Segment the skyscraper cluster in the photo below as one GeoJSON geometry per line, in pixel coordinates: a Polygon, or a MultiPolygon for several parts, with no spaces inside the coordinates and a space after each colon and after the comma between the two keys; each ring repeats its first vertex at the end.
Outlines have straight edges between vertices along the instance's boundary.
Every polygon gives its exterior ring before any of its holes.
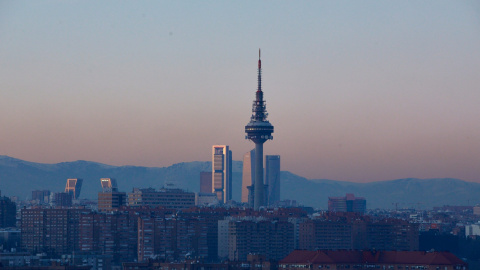
{"type": "Polygon", "coordinates": [[[245,126],[246,138],[254,142],[255,144],[255,169],[254,190],[254,209],[256,210],[265,205],[265,193],[263,169],[263,144],[268,140],[273,139],[272,133],[274,132],[274,128],[267,119],[268,114],[266,110],[266,103],[263,99],[263,94],[261,82],[262,82],[261,75],[262,71],[261,66],[260,51],[259,49],[258,72],[258,87],[256,93],[256,98],[253,102],[252,107],[252,115],[249,123],[245,126]]]}
{"type": "MultiPolygon", "coordinates": [[[[97,204],[89,202],[78,207],[83,179],[68,178],[64,192],[50,194],[49,190],[37,190],[32,193],[32,206],[19,208],[21,231],[2,231],[9,238],[16,235],[21,241],[4,241],[0,234],[0,248],[20,249],[20,260],[10,258],[6,262],[0,255],[0,267],[17,263],[32,266],[36,269],[83,269],[120,269],[120,264],[126,269],[195,269],[266,270],[289,269],[293,270],[314,269],[388,269],[427,269],[427,263],[431,269],[466,269],[463,262],[447,254],[437,254],[440,258],[429,256],[427,252],[411,252],[419,249],[419,224],[402,218],[363,215],[366,208],[366,200],[347,193],[346,197],[329,197],[329,211],[313,213],[313,209],[290,207],[280,202],[280,155],[263,155],[263,144],[272,138],[274,128],[267,119],[266,105],[261,85],[261,59],[258,63],[258,86],[253,104],[250,122],[245,126],[246,138],[255,143],[255,148],[244,155],[241,201],[251,207],[240,206],[230,203],[233,193],[232,152],[228,145],[212,145],[212,172],[201,172],[200,177],[200,192],[196,194],[176,188],[135,188],[129,193],[119,191],[116,178],[101,178],[97,204]],[[42,263],[40,257],[56,260],[51,264],[63,263],[64,268],[36,267],[42,263]],[[221,202],[228,205],[224,207],[195,207],[196,203],[203,206],[221,202]],[[258,211],[265,206],[276,206],[263,211],[258,211]],[[37,262],[31,260],[36,253],[37,262]]],[[[0,197],[0,227],[14,227],[17,222],[16,203],[5,197],[0,197]]],[[[473,238],[478,235],[478,225],[465,226],[465,233],[473,238]]]]}
{"type": "MultiPolygon", "coordinates": [[[[264,196],[264,201],[266,206],[276,205],[280,200],[280,155],[265,155],[265,173],[264,196]]],[[[250,207],[254,207],[255,193],[255,170],[256,172],[255,163],[255,149],[253,149],[245,154],[244,153],[243,162],[242,186],[241,201],[248,204],[250,207]]]]}
{"type": "MultiPolygon", "coordinates": [[[[244,155],[241,197],[241,201],[245,203],[257,210],[261,207],[272,205],[280,201],[280,156],[276,155],[267,155],[265,159],[266,169],[264,173],[263,148],[263,144],[268,140],[274,139],[272,135],[274,128],[267,119],[266,103],[263,97],[261,72],[262,74],[260,54],[259,50],[258,71],[258,85],[256,93],[256,97],[252,105],[252,115],[248,124],[245,126],[246,138],[255,143],[255,148],[244,155]]],[[[232,199],[232,153],[228,145],[214,145],[212,148],[212,193],[216,194],[219,201],[225,203],[232,199]]],[[[201,190],[205,190],[206,183],[202,179],[201,186],[201,190]]],[[[205,175],[200,176],[204,179],[205,175]]]]}

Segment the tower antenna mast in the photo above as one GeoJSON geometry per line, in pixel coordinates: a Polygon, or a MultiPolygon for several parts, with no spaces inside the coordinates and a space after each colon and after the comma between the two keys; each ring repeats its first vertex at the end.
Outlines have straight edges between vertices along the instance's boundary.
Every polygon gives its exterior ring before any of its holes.
{"type": "Polygon", "coordinates": [[[267,119],[268,114],[266,110],[266,103],[263,98],[263,92],[261,86],[261,51],[259,48],[258,73],[258,87],[256,93],[256,98],[253,102],[252,109],[252,115],[249,123],[245,126],[246,138],[254,142],[255,144],[255,169],[254,192],[254,209],[256,210],[265,205],[265,191],[263,175],[263,144],[268,140],[272,140],[274,136],[270,135],[274,132],[274,127],[267,119]]]}

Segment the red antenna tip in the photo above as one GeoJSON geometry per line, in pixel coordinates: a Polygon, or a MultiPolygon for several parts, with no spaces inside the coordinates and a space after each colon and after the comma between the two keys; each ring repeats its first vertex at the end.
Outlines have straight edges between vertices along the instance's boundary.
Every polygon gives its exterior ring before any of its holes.
{"type": "Polygon", "coordinates": [[[258,67],[260,70],[261,66],[261,61],[260,56],[261,58],[261,52],[259,47],[259,56],[258,67]]]}

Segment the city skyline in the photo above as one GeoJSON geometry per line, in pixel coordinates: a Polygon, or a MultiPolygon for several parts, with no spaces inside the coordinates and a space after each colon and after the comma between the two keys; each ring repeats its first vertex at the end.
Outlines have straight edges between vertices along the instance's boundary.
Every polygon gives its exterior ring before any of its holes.
{"type": "Polygon", "coordinates": [[[480,78],[476,74],[480,67],[479,43],[480,5],[473,1],[427,1],[418,3],[390,2],[321,2],[305,1],[297,3],[249,2],[241,3],[197,2],[123,3],[113,5],[109,2],[60,2],[34,3],[15,1],[0,4],[0,96],[1,154],[33,162],[52,163],[80,160],[89,160],[106,164],[163,167],[182,162],[211,160],[211,145],[222,143],[233,149],[233,160],[241,160],[252,144],[244,139],[243,128],[249,115],[251,96],[257,85],[253,65],[259,46],[264,60],[264,89],[271,121],[276,125],[275,139],[265,145],[264,153],[282,155],[282,168],[307,178],[365,182],[413,177],[422,178],[449,177],[480,183],[480,124],[477,120],[480,78]]]}

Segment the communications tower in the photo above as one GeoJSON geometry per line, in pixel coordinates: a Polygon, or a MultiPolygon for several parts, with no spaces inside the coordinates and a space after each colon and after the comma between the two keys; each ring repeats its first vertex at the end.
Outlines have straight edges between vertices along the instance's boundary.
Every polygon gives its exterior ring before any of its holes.
{"type": "Polygon", "coordinates": [[[258,87],[256,93],[256,98],[253,102],[252,111],[252,115],[249,123],[245,126],[246,138],[254,142],[255,144],[255,169],[254,192],[254,209],[258,210],[261,206],[265,206],[265,196],[263,174],[263,144],[268,140],[273,139],[272,133],[274,132],[274,127],[267,119],[268,114],[266,110],[266,103],[263,99],[263,94],[261,86],[261,66],[260,51],[259,49],[258,72],[258,87]]]}

